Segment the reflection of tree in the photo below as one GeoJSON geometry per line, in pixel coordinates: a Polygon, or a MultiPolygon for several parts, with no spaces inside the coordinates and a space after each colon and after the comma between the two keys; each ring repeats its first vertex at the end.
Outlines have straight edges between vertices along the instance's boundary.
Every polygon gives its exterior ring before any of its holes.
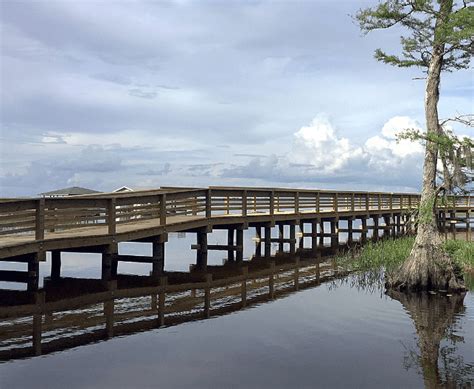
{"type": "Polygon", "coordinates": [[[402,304],[413,320],[418,338],[419,354],[412,350],[408,350],[404,362],[406,368],[415,367],[419,368],[423,375],[426,388],[453,387],[466,387],[470,388],[474,378],[474,365],[466,364],[461,356],[456,355],[457,343],[464,342],[463,338],[455,334],[458,315],[464,312],[465,308],[463,304],[464,294],[448,296],[427,294],[403,293],[391,290],[387,294],[392,298],[398,300],[402,304]],[[440,343],[444,339],[448,341],[448,345],[440,347],[440,343]]]}

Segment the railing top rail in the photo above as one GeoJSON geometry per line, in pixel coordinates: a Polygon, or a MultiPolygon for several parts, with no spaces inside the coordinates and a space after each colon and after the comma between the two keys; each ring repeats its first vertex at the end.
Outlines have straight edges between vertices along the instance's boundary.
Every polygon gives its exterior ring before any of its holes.
{"type": "MultiPolygon", "coordinates": [[[[154,189],[129,192],[113,192],[71,196],[57,197],[45,197],[46,202],[56,201],[61,203],[66,202],[72,202],[80,200],[116,199],[127,198],[138,198],[143,197],[150,198],[151,196],[167,194],[168,195],[179,194],[180,196],[189,194],[189,196],[200,195],[209,190],[218,194],[227,192],[236,195],[245,191],[252,193],[252,195],[259,193],[266,196],[270,193],[283,194],[297,193],[306,194],[325,194],[330,195],[334,194],[347,195],[355,195],[412,196],[420,197],[418,193],[363,191],[331,190],[326,189],[290,188],[254,187],[212,186],[207,188],[173,187],[165,187],[154,189]]],[[[41,199],[43,197],[36,197],[32,198],[0,198],[0,204],[24,204],[41,199]]],[[[460,199],[466,199],[470,197],[468,194],[464,196],[453,196],[460,199]]]]}
{"type": "Polygon", "coordinates": [[[281,192],[322,193],[326,193],[330,194],[334,193],[353,194],[369,194],[402,195],[406,195],[419,196],[419,193],[405,192],[389,192],[367,191],[358,191],[340,190],[320,189],[298,188],[272,187],[244,187],[222,186],[210,186],[209,189],[214,190],[231,190],[233,191],[238,190],[259,191],[266,192],[270,191],[281,192]]]}

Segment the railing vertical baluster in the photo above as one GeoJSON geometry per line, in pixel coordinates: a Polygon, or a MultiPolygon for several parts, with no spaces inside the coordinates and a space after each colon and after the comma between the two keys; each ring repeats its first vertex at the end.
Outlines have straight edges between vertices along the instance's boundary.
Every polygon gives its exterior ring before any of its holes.
{"type": "Polygon", "coordinates": [[[43,240],[44,238],[45,216],[45,200],[46,199],[42,198],[37,200],[36,208],[35,221],[35,239],[38,240],[43,240]]]}
{"type": "Polygon", "coordinates": [[[211,189],[207,189],[206,193],[205,206],[205,215],[207,219],[211,218],[212,214],[212,198],[211,189]]]}
{"type": "Polygon", "coordinates": [[[107,216],[108,230],[108,234],[114,235],[116,232],[116,198],[114,197],[109,199],[108,198],[107,207],[107,216]]]}
{"type": "Polygon", "coordinates": [[[247,190],[243,190],[242,193],[242,216],[247,216],[247,190]]]}
{"type": "Polygon", "coordinates": [[[274,215],[275,213],[275,194],[273,190],[270,193],[270,197],[269,202],[270,200],[269,209],[270,215],[274,215]]]}
{"type": "Polygon", "coordinates": [[[166,204],[167,202],[166,198],[166,194],[162,194],[159,196],[160,202],[160,225],[164,226],[165,225],[166,225],[167,212],[167,208],[166,204]]]}

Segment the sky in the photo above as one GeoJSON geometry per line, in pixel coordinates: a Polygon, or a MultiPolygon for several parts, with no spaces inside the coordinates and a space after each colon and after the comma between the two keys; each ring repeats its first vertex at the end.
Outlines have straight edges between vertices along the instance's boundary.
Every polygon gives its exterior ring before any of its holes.
{"type": "MultiPolygon", "coordinates": [[[[0,4],[0,104],[0,197],[28,196],[63,187],[80,186],[108,192],[124,185],[131,187],[234,185],[394,191],[420,191],[423,150],[421,145],[395,139],[396,133],[405,128],[424,128],[423,96],[424,88],[423,73],[417,69],[398,69],[376,62],[372,52],[380,47],[392,52],[398,52],[401,30],[377,31],[364,37],[351,17],[359,8],[376,4],[376,0],[251,1],[20,1],[2,0],[0,4]]],[[[473,69],[443,74],[440,107],[440,117],[473,112],[473,69]]],[[[455,128],[462,135],[474,136],[472,129],[455,128]]]]}

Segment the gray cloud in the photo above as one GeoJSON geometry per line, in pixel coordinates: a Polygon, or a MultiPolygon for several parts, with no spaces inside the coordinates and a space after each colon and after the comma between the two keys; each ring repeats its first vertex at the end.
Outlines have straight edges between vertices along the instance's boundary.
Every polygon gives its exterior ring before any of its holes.
{"type": "MultiPolygon", "coordinates": [[[[392,48],[397,46],[399,31],[377,33],[363,38],[348,15],[372,1],[330,1],[298,2],[242,1],[160,2],[138,0],[133,2],[6,2],[2,4],[1,25],[1,164],[0,169],[1,195],[29,194],[69,184],[88,185],[107,190],[122,185],[149,186],[167,183],[189,185],[278,182],[304,185],[351,182],[355,185],[370,185],[375,181],[354,162],[347,170],[323,174],[312,164],[285,160],[295,133],[321,112],[325,112],[343,136],[349,139],[354,148],[361,147],[366,139],[378,133],[383,124],[394,115],[406,115],[423,122],[423,82],[410,80],[418,72],[391,69],[374,61],[371,54],[377,46],[392,48]],[[117,182],[117,170],[123,182],[117,182]],[[243,156],[251,160],[242,164],[243,156]]],[[[466,86],[465,73],[448,75],[443,81],[443,92],[440,110],[443,116],[470,110],[471,86],[466,86]]],[[[378,185],[390,186],[393,178],[383,174],[378,185]]],[[[363,166],[367,166],[367,160],[357,160],[363,166]]]]}

